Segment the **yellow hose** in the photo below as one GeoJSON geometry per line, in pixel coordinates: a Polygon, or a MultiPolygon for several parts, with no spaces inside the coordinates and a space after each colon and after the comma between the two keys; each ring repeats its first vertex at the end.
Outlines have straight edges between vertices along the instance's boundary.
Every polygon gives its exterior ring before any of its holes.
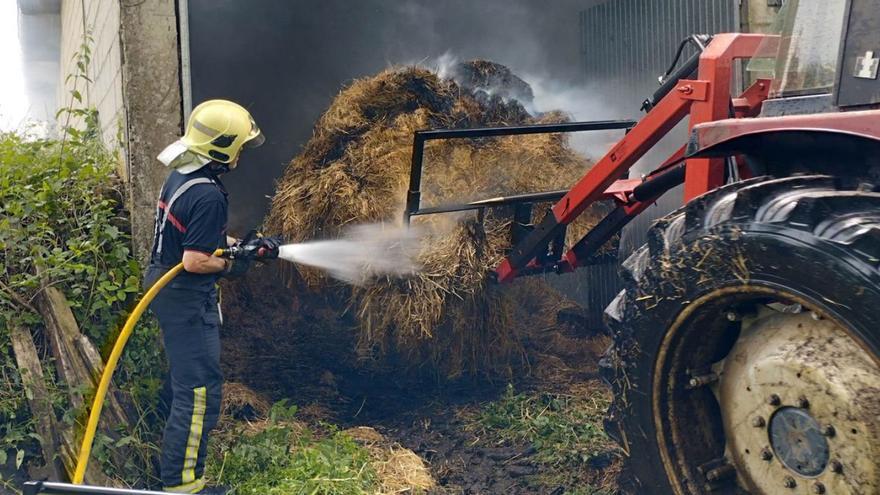
{"type": "MultiPolygon", "coordinates": [[[[183,263],[179,263],[172,268],[151,286],[138,303],[126,321],[115,343],[102,373],[90,412],[80,451],[78,457],[73,479],[73,484],[82,484],[83,482],[104,400],[106,396],[112,376],[124,347],[140,317],[159,291],[171,280],[183,270],[183,263]]],[[[218,249],[213,254],[218,257],[223,254],[223,249],[218,249]]]]}

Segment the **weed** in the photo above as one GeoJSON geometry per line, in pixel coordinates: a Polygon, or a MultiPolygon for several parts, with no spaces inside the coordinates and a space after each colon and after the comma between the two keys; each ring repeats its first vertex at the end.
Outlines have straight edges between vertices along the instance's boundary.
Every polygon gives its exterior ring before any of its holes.
{"type": "Polygon", "coordinates": [[[605,388],[598,385],[594,387],[579,387],[567,394],[555,393],[516,393],[513,386],[509,385],[499,399],[485,405],[475,416],[469,427],[474,430],[482,442],[497,446],[527,446],[534,449],[533,462],[540,467],[540,473],[532,481],[543,486],[565,486],[567,494],[578,495],[611,493],[610,484],[591,475],[589,467],[600,467],[617,459],[616,448],[603,430],[602,421],[611,400],[605,388]]]}
{"type": "Polygon", "coordinates": [[[219,484],[230,486],[236,495],[289,495],[303,494],[326,495],[359,495],[373,493],[376,474],[370,463],[369,452],[358,444],[348,435],[328,425],[323,425],[323,432],[316,432],[293,420],[297,408],[282,402],[273,406],[268,420],[259,425],[248,425],[246,429],[256,428],[257,432],[235,431],[212,439],[208,478],[219,484]]]}

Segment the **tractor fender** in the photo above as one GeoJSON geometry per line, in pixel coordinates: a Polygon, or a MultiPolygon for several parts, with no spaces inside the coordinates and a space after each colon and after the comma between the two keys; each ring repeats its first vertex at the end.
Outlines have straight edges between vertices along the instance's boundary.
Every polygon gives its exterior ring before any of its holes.
{"type": "Polygon", "coordinates": [[[686,151],[686,158],[744,155],[760,169],[759,173],[832,172],[827,169],[846,162],[849,173],[858,173],[877,168],[880,154],[880,109],[866,111],[768,117],[728,119],[696,125],[692,130],[686,151]]]}

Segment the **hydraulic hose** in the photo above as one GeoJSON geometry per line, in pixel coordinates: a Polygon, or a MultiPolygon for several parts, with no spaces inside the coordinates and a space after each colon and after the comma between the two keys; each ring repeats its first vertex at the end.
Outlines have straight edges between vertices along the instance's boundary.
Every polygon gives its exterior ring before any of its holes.
{"type": "MultiPolygon", "coordinates": [[[[101,412],[111,379],[123,350],[137,322],[150,303],[162,288],[183,270],[182,262],[172,268],[154,283],[143,296],[127,319],[105,365],[98,385],[89,415],[72,481],[75,485],[83,483],[101,412]]],[[[226,251],[218,248],[212,255],[221,256],[226,251]]]]}

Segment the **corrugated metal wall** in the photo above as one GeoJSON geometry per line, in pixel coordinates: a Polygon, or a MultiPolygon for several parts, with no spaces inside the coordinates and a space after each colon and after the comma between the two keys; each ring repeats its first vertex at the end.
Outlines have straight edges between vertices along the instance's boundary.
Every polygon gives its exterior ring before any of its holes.
{"type": "MultiPolygon", "coordinates": [[[[739,0],[612,0],[580,13],[581,32],[584,78],[589,83],[596,83],[601,87],[607,88],[609,95],[620,99],[642,98],[657,88],[657,77],[668,67],[680,41],[689,34],[739,31],[739,0]]],[[[639,101],[633,101],[635,109],[639,107],[639,101]]]]}
{"type": "MultiPolygon", "coordinates": [[[[668,68],[682,39],[691,34],[710,34],[739,31],[740,0],[612,0],[581,12],[581,43],[584,83],[620,112],[619,118],[639,118],[641,102],[658,88],[657,77],[668,68]]],[[[615,266],[587,267],[552,283],[570,294],[589,311],[592,326],[601,326],[601,311],[621,289],[621,283],[615,266]]],[[[679,188],[670,192],[637,218],[624,230],[621,240],[621,261],[645,241],[645,233],[653,221],[681,205],[682,192],[679,188]]],[[[631,176],[637,176],[654,168],[686,140],[686,128],[683,124],[632,169],[631,176]]],[[[685,59],[694,52],[689,46],[681,58],[685,59]]]]}

